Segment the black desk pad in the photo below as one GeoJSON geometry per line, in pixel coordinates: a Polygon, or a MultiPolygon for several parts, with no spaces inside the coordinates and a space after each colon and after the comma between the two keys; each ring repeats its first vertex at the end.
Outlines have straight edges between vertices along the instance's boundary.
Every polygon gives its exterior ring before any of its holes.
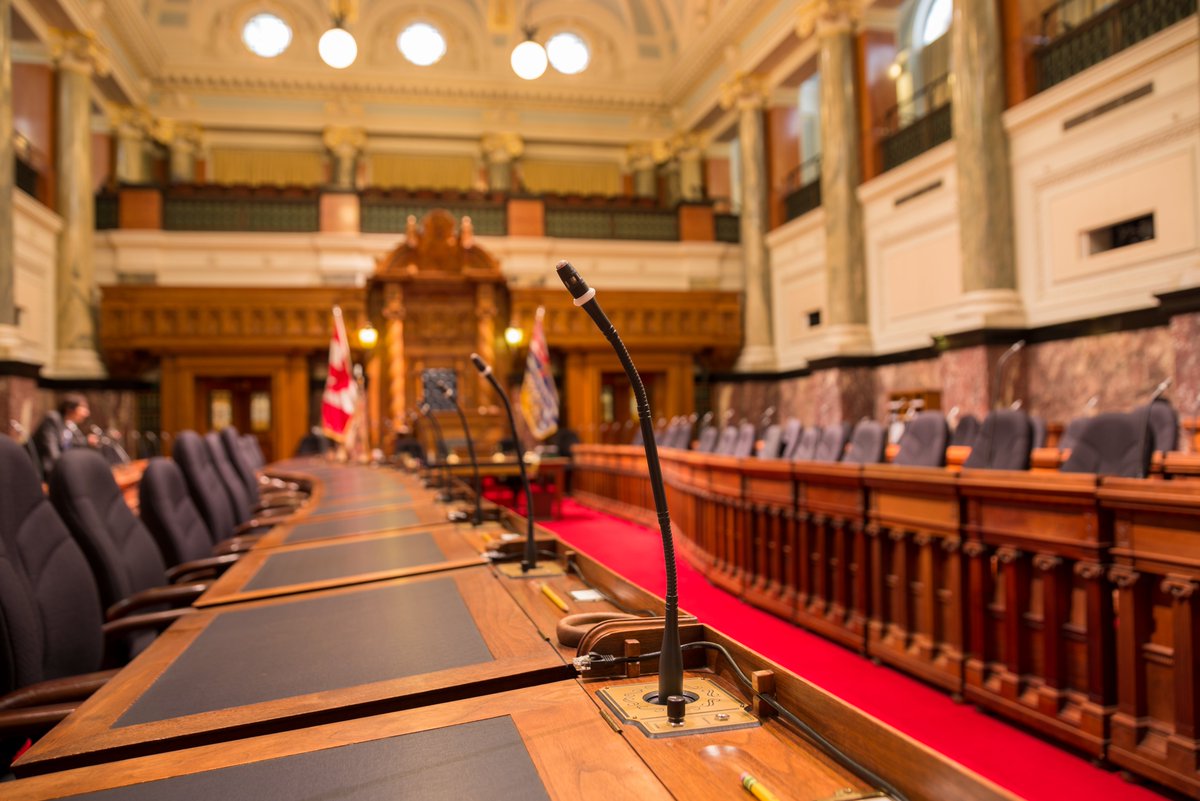
{"type": "Polygon", "coordinates": [[[288,602],[220,613],[114,724],[116,728],[427,673],[488,662],[493,658],[452,578],[447,578],[341,594],[309,597],[288,602]]]}
{"type": "Polygon", "coordinates": [[[408,493],[400,490],[388,493],[386,497],[376,496],[363,498],[340,500],[336,497],[324,500],[312,508],[311,512],[313,516],[364,510],[391,505],[398,505],[412,502],[412,496],[408,493]]]}
{"type": "Polygon", "coordinates": [[[378,539],[334,544],[322,547],[269,553],[260,568],[239,591],[243,592],[280,587],[441,562],[445,562],[447,557],[428,532],[378,539]]]}
{"type": "Polygon", "coordinates": [[[222,799],[226,801],[391,801],[402,798],[429,801],[539,801],[549,798],[512,718],[506,716],[431,730],[109,790],[70,797],[103,801],[175,801],[179,799],[222,799]]]}
{"type": "Polygon", "coordinates": [[[296,524],[286,536],[284,542],[291,543],[337,536],[381,531],[416,524],[419,519],[416,513],[410,509],[392,509],[359,516],[296,524]]]}

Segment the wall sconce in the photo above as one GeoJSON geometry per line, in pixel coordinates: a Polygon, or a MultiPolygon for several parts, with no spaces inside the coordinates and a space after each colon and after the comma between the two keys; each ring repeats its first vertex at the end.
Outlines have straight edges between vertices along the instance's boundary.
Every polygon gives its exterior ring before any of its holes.
{"type": "Polygon", "coordinates": [[[524,333],[522,329],[514,324],[510,324],[505,330],[504,337],[507,344],[511,347],[517,347],[524,341],[524,333]]]}
{"type": "Polygon", "coordinates": [[[357,337],[360,344],[364,349],[370,350],[377,344],[378,338],[378,332],[368,320],[357,332],[357,337]]]}

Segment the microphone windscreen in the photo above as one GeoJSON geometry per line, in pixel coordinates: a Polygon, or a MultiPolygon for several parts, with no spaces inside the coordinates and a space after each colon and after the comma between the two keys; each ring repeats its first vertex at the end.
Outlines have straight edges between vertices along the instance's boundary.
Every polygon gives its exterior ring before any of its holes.
{"type": "Polygon", "coordinates": [[[564,260],[559,262],[556,266],[556,270],[559,277],[574,299],[579,299],[589,292],[589,288],[586,282],[569,262],[564,260]]]}

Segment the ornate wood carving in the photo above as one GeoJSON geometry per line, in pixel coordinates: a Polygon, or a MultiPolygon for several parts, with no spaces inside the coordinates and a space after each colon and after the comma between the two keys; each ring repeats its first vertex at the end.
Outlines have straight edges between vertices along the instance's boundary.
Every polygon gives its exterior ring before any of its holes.
{"type": "Polygon", "coordinates": [[[1162,590],[1178,600],[1187,600],[1191,598],[1197,587],[1197,582],[1186,576],[1172,575],[1168,575],[1161,583],[1162,590]]]}
{"type": "Polygon", "coordinates": [[[1127,589],[1132,587],[1137,581],[1140,575],[1139,573],[1125,566],[1114,566],[1109,572],[1108,577],[1111,582],[1121,589],[1127,589]]]}

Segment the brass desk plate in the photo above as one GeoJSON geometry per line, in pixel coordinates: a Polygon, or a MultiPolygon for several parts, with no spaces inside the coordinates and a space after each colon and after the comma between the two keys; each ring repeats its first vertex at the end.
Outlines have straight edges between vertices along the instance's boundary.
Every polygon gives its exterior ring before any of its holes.
{"type": "Polygon", "coordinates": [[[562,576],[565,572],[562,566],[557,561],[546,561],[538,562],[534,568],[526,572],[522,572],[520,561],[498,563],[495,568],[502,574],[510,578],[538,578],[562,576]]]}
{"type": "Polygon", "coordinates": [[[623,723],[633,723],[649,738],[660,738],[747,728],[760,725],[759,720],[745,709],[742,701],[708,678],[684,677],[683,691],[697,696],[697,700],[688,704],[682,726],[673,726],[668,722],[666,706],[644,701],[645,696],[658,690],[658,681],[634,684],[624,684],[602,689],[597,694],[623,723]]]}

